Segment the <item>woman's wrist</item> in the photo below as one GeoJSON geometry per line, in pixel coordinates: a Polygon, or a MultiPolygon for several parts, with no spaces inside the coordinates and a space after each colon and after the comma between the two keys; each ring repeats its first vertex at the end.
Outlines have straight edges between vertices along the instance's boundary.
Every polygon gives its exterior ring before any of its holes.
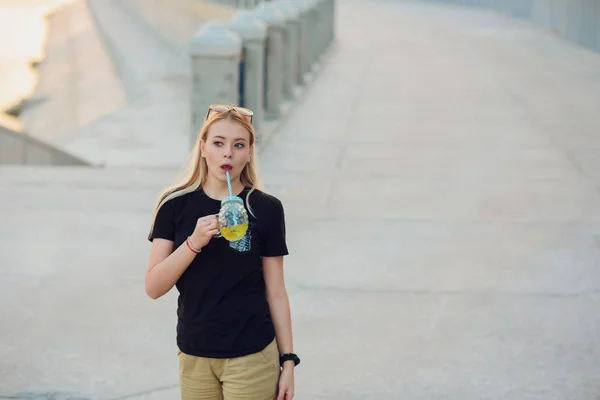
{"type": "Polygon", "coordinates": [[[195,245],[194,244],[194,239],[191,237],[193,236],[188,236],[186,240],[186,244],[189,250],[196,254],[198,254],[201,252],[202,248],[195,245]]]}
{"type": "Polygon", "coordinates": [[[287,370],[294,371],[295,368],[295,364],[293,360],[287,360],[289,361],[284,362],[282,366],[282,370],[287,370]]]}

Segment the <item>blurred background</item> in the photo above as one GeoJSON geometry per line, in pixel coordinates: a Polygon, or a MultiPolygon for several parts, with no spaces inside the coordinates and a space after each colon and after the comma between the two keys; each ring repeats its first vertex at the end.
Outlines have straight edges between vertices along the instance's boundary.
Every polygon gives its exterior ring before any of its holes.
{"type": "Polygon", "coordinates": [[[157,194],[174,179],[186,159],[208,105],[221,102],[247,105],[255,111],[260,167],[266,191],[280,198],[285,206],[290,256],[286,258],[286,280],[292,306],[295,349],[302,359],[296,374],[296,399],[598,400],[600,387],[600,0],[0,0],[0,399],[92,400],[175,399],[179,396],[175,337],[177,294],[174,290],[154,302],[143,293],[149,243],[146,239],[157,194]]]}
{"type": "Polygon", "coordinates": [[[24,98],[29,97],[35,90],[36,76],[31,64],[42,59],[47,27],[45,16],[54,9],[66,1],[62,0],[36,1],[24,1],[5,1],[1,3],[2,11],[0,15],[1,54],[0,59],[0,84],[2,88],[0,95],[0,103],[2,110],[6,110],[20,102],[24,98]]]}

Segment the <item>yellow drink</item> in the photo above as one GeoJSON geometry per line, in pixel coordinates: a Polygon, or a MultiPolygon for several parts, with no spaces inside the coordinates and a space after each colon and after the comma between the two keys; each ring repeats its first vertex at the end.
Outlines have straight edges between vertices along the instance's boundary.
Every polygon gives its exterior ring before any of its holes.
{"type": "Polygon", "coordinates": [[[229,227],[224,227],[220,229],[222,236],[229,241],[236,241],[242,239],[246,233],[249,224],[245,223],[243,224],[239,224],[229,227]]]}

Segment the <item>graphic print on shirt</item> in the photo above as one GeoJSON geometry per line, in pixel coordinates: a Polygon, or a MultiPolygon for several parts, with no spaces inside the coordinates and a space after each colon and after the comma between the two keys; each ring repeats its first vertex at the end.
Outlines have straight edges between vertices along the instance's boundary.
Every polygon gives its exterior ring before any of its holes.
{"type": "Polygon", "coordinates": [[[250,224],[245,235],[240,240],[234,241],[230,241],[229,244],[230,248],[231,248],[239,252],[246,252],[250,251],[252,239],[251,227],[250,224]]]}

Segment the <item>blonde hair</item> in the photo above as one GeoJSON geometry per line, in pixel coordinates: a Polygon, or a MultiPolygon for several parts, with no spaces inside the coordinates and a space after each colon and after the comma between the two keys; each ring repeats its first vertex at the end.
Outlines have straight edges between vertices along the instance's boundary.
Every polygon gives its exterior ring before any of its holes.
{"type": "Polygon", "coordinates": [[[174,184],[163,190],[159,195],[154,210],[149,236],[150,237],[154,228],[154,224],[159,210],[167,201],[197,190],[206,182],[208,171],[208,167],[206,161],[202,156],[200,141],[206,141],[210,127],[216,122],[225,119],[233,121],[244,127],[249,133],[249,144],[251,148],[250,160],[247,163],[241,173],[240,180],[243,185],[251,188],[246,197],[246,203],[248,210],[254,216],[248,202],[251,193],[256,189],[262,190],[262,183],[259,176],[257,162],[256,164],[255,135],[254,128],[246,116],[240,114],[233,110],[220,113],[212,113],[201,128],[193,149],[189,156],[187,161],[174,184]]]}

